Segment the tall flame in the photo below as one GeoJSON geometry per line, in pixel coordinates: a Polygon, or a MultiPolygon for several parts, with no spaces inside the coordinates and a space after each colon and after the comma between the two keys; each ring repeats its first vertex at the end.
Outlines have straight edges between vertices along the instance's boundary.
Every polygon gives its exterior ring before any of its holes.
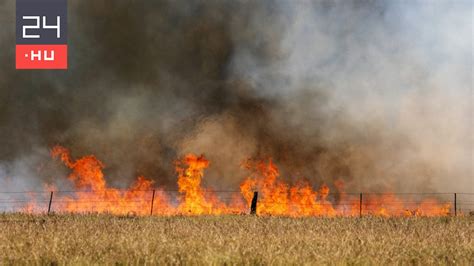
{"type": "Polygon", "coordinates": [[[198,157],[191,154],[192,155],[187,155],[180,161],[176,162],[176,171],[178,175],[178,180],[179,192],[183,193],[181,203],[178,210],[182,213],[197,214],[211,214],[213,211],[213,203],[205,199],[205,193],[201,187],[201,183],[204,171],[209,165],[209,161],[202,155],[198,157]]]}

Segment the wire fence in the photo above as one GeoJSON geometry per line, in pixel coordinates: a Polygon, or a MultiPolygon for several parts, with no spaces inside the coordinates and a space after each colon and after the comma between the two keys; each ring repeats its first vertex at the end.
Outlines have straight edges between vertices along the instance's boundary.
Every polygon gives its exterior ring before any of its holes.
{"type": "MultiPolygon", "coordinates": [[[[259,197],[255,198],[255,212],[263,214],[342,215],[358,216],[369,215],[474,215],[474,193],[377,193],[373,192],[361,193],[330,193],[318,196],[298,194],[292,195],[289,191],[284,193],[267,195],[261,193],[259,197]]],[[[0,212],[55,213],[69,212],[80,213],[133,213],[145,215],[152,214],[179,213],[178,209],[187,202],[182,192],[175,190],[128,190],[114,189],[101,191],[75,191],[71,190],[57,191],[6,191],[0,192],[0,212]]],[[[207,203],[212,202],[211,208],[216,208],[215,213],[220,213],[219,209],[225,210],[221,213],[251,213],[251,203],[244,198],[240,191],[230,190],[210,190],[202,192],[201,196],[207,203]]],[[[198,206],[203,203],[198,198],[196,203],[188,203],[198,206]]]]}

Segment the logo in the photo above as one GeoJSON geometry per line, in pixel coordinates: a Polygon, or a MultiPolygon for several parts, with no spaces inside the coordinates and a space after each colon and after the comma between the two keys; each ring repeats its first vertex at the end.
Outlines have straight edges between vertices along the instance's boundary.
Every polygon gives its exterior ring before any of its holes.
{"type": "Polygon", "coordinates": [[[16,69],[67,69],[68,63],[67,28],[67,0],[16,0],[16,69]]]}

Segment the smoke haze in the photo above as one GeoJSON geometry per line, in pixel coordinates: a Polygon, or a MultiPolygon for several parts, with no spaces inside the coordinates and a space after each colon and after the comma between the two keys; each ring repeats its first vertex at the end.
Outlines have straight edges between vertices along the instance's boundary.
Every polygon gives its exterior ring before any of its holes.
{"type": "Polygon", "coordinates": [[[0,184],[4,190],[21,190],[59,179],[68,172],[49,158],[48,150],[57,143],[70,148],[74,157],[94,154],[106,164],[105,174],[112,185],[125,187],[139,174],[152,179],[159,185],[174,187],[176,179],[172,162],[185,153],[203,153],[212,161],[205,177],[205,185],[223,189],[234,189],[246,174],[239,166],[247,158],[272,158],[281,169],[284,177],[290,180],[301,177],[311,180],[315,186],[325,183],[332,187],[335,180],[346,180],[347,191],[403,191],[474,192],[473,155],[473,1],[144,1],[69,0],[69,71],[18,71],[14,70],[15,16],[15,0],[0,2],[0,184]]]}

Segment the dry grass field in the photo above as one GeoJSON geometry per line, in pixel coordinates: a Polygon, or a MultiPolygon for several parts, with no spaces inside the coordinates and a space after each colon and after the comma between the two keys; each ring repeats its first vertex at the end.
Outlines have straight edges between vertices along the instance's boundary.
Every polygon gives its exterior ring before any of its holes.
{"type": "Polygon", "coordinates": [[[121,217],[105,215],[62,215],[44,216],[17,214],[2,214],[0,218],[0,264],[113,264],[117,263],[136,264],[275,264],[283,265],[292,264],[453,264],[468,265],[474,263],[474,221],[473,217],[411,218],[383,218],[375,217],[353,218],[291,218],[235,216],[169,217],[121,217]]]}

